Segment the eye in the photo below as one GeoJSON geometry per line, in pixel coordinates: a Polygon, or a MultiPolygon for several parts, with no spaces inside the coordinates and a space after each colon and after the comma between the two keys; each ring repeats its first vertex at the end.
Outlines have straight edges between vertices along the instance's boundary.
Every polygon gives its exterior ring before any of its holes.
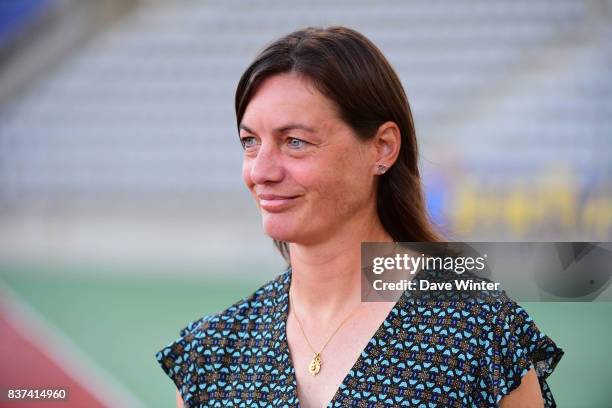
{"type": "Polygon", "coordinates": [[[288,145],[293,149],[300,149],[304,147],[308,142],[305,141],[297,138],[291,137],[289,137],[288,140],[288,145]]]}
{"type": "Polygon", "coordinates": [[[251,136],[249,136],[241,138],[241,143],[244,149],[247,149],[256,145],[256,141],[255,137],[251,136]]]}

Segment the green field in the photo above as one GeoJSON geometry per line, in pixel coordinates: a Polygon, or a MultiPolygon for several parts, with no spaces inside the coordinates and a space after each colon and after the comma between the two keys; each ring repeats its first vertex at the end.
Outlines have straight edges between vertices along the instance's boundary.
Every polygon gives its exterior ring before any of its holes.
{"type": "MultiPolygon", "coordinates": [[[[31,265],[1,265],[0,278],[17,293],[64,333],[82,350],[150,407],[174,407],[174,387],[157,364],[154,356],[157,351],[178,336],[178,331],[189,322],[209,313],[221,310],[237,300],[249,294],[267,279],[246,276],[243,280],[223,278],[223,270],[218,269],[218,279],[155,277],[128,268],[122,273],[105,274],[103,267],[70,267],[54,268],[31,265]]],[[[612,349],[609,345],[612,337],[612,303],[522,303],[543,332],[549,335],[566,353],[549,382],[559,407],[609,407],[612,401],[612,349]]]]}

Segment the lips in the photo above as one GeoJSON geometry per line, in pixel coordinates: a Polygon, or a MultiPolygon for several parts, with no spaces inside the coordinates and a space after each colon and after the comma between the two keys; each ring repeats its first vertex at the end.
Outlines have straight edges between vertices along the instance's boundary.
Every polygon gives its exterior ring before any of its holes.
{"type": "Polygon", "coordinates": [[[265,210],[269,212],[278,212],[283,211],[293,205],[295,201],[299,196],[282,195],[272,194],[258,194],[259,202],[260,207],[265,210]]]}

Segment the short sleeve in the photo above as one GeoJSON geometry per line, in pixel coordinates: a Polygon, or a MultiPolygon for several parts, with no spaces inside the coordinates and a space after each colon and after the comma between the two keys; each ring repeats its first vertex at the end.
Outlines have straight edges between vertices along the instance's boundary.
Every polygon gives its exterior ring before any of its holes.
{"type": "Polygon", "coordinates": [[[564,353],[548,336],[541,332],[532,319],[524,309],[513,301],[509,300],[503,302],[494,319],[493,331],[487,335],[491,345],[486,352],[486,359],[483,369],[479,390],[480,394],[479,399],[493,405],[498,404],[503,397],[519,387],[522,379],[531,368],[535,368],[540,385],[545,407],[557,407],[546,379],[554,370],[564,353]]]}
{"type": "Polygon", "coordinates": [[[173,342],[164,347],[156,353],[156,359],[165,373],[171,378],[187,406],[197,391],[197,376],[196,365],[199,354],[197,351],[199,339],[193,332],[199,328],[211,318],[211,316],[206,316],[189,324],[178,333],[180,337],[173,342]]]}

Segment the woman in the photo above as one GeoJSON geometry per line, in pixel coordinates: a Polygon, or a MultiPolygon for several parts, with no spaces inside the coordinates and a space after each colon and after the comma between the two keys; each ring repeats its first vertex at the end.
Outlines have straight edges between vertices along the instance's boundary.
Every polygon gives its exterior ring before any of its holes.
{"type": "Polygon", "coordinates": [[[157,353],[158,361],[177,386],[177,404],[191,406],[401,406],[504,406],[538,407],[555,405],[545,380],[563,354],[548,337],[541,333],[523,309],[511,301],[478,307],[465,305],[465,310],[413,307],[402,298],[397,302],[361,302],[360,242],[435,241],[439,239],[427,220],[418,167],[417,145],[410,109],[400,81],[380,51],[365,37],[349,28],[335,27],[324,29],[310,28],[291,33],[268,46],[244,72],[235,95],[239,137],[244,150],[243,177],[261,213],[263,226],[291,267],[252,295],[220,313],[197,320],[182,330],[180,338],[157,353]],[[475,342],[432,331],[434,319],[443,315],[454,316],[446,324],[462,326],[475,342]],[[472,324],[476,315],[484,323],[472,324]]]}

